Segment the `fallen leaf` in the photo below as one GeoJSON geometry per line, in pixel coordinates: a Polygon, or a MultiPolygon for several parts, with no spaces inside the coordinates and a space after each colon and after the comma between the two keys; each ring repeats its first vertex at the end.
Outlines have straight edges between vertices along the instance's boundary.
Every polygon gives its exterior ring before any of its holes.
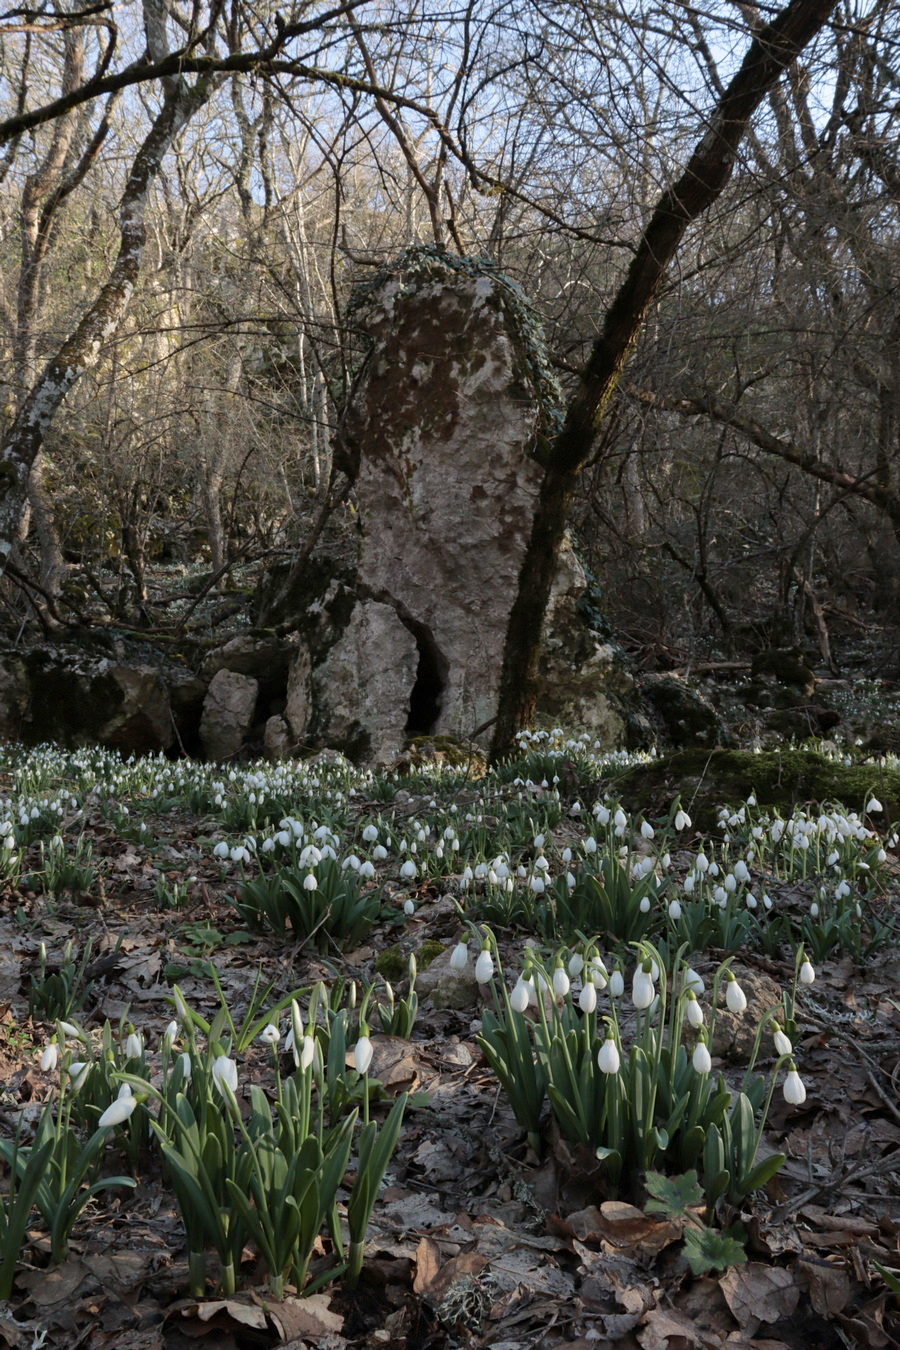
{"type": "Polygon", "coordinates": [[[421,1296],[429,1294],[441,1268],[442,1259],[440,1246],[433,1238],[423,1237],[416,1250],[416,1273],[413,1286],[414,1293],[421,1296]]]}
{"type": "Polygon", "coordinates": [[[793,1273],[778,1267],[770,1267],[758,1262],[752,1262],[745,1265],[732,1267],[721,1278],[720,1285],[733,1315],[743,1329],[753,1335],[761,1323],[775,1323],[782,1317],[791,1315],[796,1309],[800,1292],[793,1273]]]}
{"type": "Polygon", "coordinates": [[[811,1303],[815,1311],[825,1317],[830,1317],[844,1310],[850,1298],[852,1290],[852,1282],[845,1267],[827,1262],[816,1262],[801,1260],[796,1265],[797,1271],[805,1278],[808,1284],[811,1303]]]}
{"type": "Polygon", "coordinates": [[[265,1310],[275,1326],[282,1341],[304,1338],[319,1339],[330,1334],[339,1334],[343,1327],[343,1317],[329,1308],[330,1296],[323,1294],[315,1294],[303,1299],[290,1297],[280,1301],[265,1301],[265,1310]]]}
{"type": "Polygon", "coordinates": [[[653,1309],[647,1314],[636,1336],[643,1350],[677,1350],[694,1350],[720,1350],[723,1343],[719,1335],[701,1328],[690,1318],[673,1310],[653,1309]],[[670,1346],[670,1338],[675,1338],[676,1346],[670,1346]]]}

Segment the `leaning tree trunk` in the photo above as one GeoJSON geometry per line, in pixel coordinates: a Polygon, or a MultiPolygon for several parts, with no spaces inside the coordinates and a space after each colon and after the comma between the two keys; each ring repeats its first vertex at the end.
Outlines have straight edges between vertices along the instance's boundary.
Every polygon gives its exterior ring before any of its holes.
{"type": "Polygon", "coordinates": [[[100,360],[106,340],[116,331],[126,312],[138,278],[145,235],[145,217],[149,194],[173,140],[213,92],[214,80],[207,77],[191,88],[180,79],[167,89],[163,105],[132,164],[120,205],[120,250],[109,277],[80,323],[50,360],[22,404],[0,450],[0,566],[4,565],[14,544],[27,499],[29,475],[59,407],[80,376],[100,360]]]}
{"type": "Polygon", "coordinates": [[[679,179],[660,197],[624,280],[611,305],[557,439],[552,447],[507,629],[497,713],[491,748],[492,761],[511,751],[516,733],[533,718],[541,630],[565,528],[569,503],[646,314],[664,283],[666,272],[688,227],[719,197],[731,175],[738,146],[756,109],[790,64],[823,27],[836,5],[836,0],[792,0],[788,7],[754,37],[742,64],[714,110],[708,128],[679,179]]]}

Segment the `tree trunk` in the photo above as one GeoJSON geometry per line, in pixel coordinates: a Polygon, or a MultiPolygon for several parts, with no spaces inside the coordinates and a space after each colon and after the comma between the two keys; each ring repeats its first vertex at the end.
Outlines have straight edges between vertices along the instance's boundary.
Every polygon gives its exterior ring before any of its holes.
{"type": "Polygon", "coordinates": [[[492,761],[511,751],[517,731],[529,723],[534,713],[536,672],[543,621],[566,524],[568,505],[646,314],[664,283],[666,272],[689,225],[701,216],[720,195],[731,175],[738,148],[754,112],[788,66],[823,27],[835,7],[837,0],[792,0],[785,10],[754,36],[741,66],[715,108],[708,128],[678,181],[663,193],[648,224],[626,276],[606,314],[603,330],[595,343],[561,431],[551,450],[506,636],[498,706],[491,748],[492,761]]]}

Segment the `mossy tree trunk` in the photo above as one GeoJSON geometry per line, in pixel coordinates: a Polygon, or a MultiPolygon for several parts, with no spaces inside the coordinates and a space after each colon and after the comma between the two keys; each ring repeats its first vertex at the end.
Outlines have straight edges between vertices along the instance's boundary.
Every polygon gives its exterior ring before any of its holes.
{"type": "Polygon", "coordinates": [[[627,273],[611,305],[559,434],[552,446],[506,636],[499,700],[491,748],[492,761],[509,752],[517,731],[533,719],[541,628],[566,524],[568,506],[645,317],[659,293],[685,232],[719,197],[730,178],[739,145],[757,108],[791,63],[822,28],[837,5],[835,0],[791,0],[787,7],[753,37],[742,64],[713,111],[707,129],[679,179],[659,199],[627,273]]]}

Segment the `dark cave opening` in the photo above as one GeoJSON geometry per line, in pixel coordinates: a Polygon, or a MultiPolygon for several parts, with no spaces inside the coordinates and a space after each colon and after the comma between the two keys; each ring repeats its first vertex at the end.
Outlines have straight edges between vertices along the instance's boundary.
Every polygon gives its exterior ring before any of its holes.
{"type": "Polygon", "coordinates": [[[417,675],[410,694],[409,712],[405,727],[406,734],[411,736],[432,734],[437,726],[442,709],[449,664],[438,647],[430,630],[424,625],[404,619],[405,624],[415,638],[418,651],[417,675]]]}

